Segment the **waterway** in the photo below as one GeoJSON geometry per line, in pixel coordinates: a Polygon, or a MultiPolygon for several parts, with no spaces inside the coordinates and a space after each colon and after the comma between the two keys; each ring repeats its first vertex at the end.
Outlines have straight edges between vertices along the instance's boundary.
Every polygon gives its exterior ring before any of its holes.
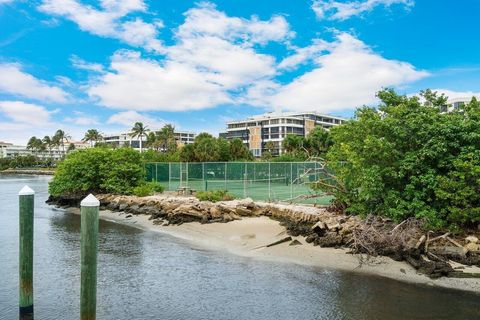
{"type": "MultiPolygon", "coordinates": [[[[264,320],[299,319],[353,319],[357,320],[420,319],[480,319],[480,295],[405,283],[383,278],[276,262],[271,262],[237,256],[224,252],[205,250],[171,236],[105,221],[100,221],[97,302],[97,319],[173,319],[177,320],[214,319],[260,319],[264,320]]],[[[36,190],[34,276],[34,291],[35,319],[79,319],[80,237],[80,217],[45,204],[48,194],[48,177],[18,176],[0,175],[0,319],[18,319],[18,192],[25,184],[36,190]]]]}

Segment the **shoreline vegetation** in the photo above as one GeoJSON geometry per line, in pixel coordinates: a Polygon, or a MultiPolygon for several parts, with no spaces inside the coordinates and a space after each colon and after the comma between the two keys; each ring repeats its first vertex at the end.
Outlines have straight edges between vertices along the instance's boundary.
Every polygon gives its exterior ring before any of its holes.
{"type": "MultiPolygon", "coordinates": [[[[129,224],[135,223],[145,229],[164,232],[195,242],[201,241],[207,246],[225,249],[241,255],[268,258],[293,262],[307,265],[374,274],[403,281],[426,284],[435,286],[480,292],[480,275],[479,256],[470,252],[462,245],[452,246],[450,241],[470,243],[466,240],[448,235],[438,237],[433,233],[427,243],[426,238],[418,245],[421,235],[401,240],[401,236],[411,235],[412,226],[409,222],[398,224],[377,219],[364,219],[354,216],[349,216],[330,211],[325,207],[257,202],[247,199],[215,202],[200,201],[194,197],[166,194],[144,197],[99,194],[103,218],[129,224]],[[362,230],[372,235],[372,226],[380,224],[389,233],[396,236],[399,245],[394,248],[385,248],[383,254],[370,255],[352,247],[352,240],[362,230]],[[429,249],[425,255],[424,249],[428,243],[429,249]],[[264,227],[268,230],[258,230],[264,227]]],[[[66,208],[76,208],[81,199],[77,197],[50,197],[47,203],[66,208]]],[[[473,236],[470,240],[475,241],[473,236]]]]}
{"type": "MultiPolygon", "coordinates": [[[[480,104],[475,98],[460,108],[446,112],[442,109],[447,98],[429,90],[421,92],[421,98],[397,95],[391,88],[377,93],[381,103],[378,108],[363,107],[358,109],[354,119],[326,130],[317,127],[306,137],[287,135],[282,144],[287,152],[287,157],[321,161],[325,170],[315,181],[305,182],[308,187],[334,198],[327,208],[255,202],[248,199],[227,201],[218,198],[228,197],[228,190],[210,190],[206,193],[196,193],[197,198],[162,195],[163,187],[155,182],[147,181],[144,163],[177,158],[183,161],[213,161],[228,155],[227,161],[242,157],[247,149],[243,145],[202,133],[197,136],[193,144],[177,149],[172,141],[172,128],[168,127],[157,135],[149,133],[150,139],[145,143],[158,149],[142,153],[130,148],[110,148],[104,145],[70,153],[57,165],[54,177],[49,184],[50,203],[62,206],[77,206],[79,201],[89,193],[98,194],[104,210],[125,212],[132,217],[146,214],[158,225],[181,225],[191,223],[207,224],[240,221],[246,217],[267,217],[278,221],[286,230],[286,236],[269,245],[274,248],[301,236],[309,246],[327,248],[342,248],[361,258],[360,263],[366,265],[376,257],[387,257],[395,261],[404,261],[416,271],[431,278],[477,278],[465,280],[478,290],[480,259],[480,133],[480,104]]],[[[133,132],[138,135],[149,130],[140,123],[136,123],[133,132]]]]}

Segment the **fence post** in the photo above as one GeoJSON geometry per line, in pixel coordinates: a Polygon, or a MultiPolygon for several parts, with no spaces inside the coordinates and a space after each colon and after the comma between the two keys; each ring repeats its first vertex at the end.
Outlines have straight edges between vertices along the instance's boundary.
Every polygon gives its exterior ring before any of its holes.
{"type": "Polygon", "coordinates": [[[81,201],[81,207],[81,286],[80,309],[80,320],[96,320],[96,297],[97,275],[97,254],[98,236],[99,214],[99,208],[100,202],[91,194],[81,201]]]}
{"type": "Polygon", "coordinates": [[[291,199],[293,199],[293,163],[290,163],[291,167],[290,174],[290,179],[291,191],[290,189],[291,193],[291,199]]]}
{"type": "Polygon", "coordinates": [[[169,162],[169,170],[168,174],[169,176],[168,180],[169,178],[168,183],[168,190],[171,191],[171,162],[169,162]]]}
{"type": "Polygon", "coordinates": [[[244,198],[248,197],[247,196],[247,187],[248,171],[248,162],[244,163],[244,168],[245,168],[243,177],[244,179],[244,198]]]}
{"type": "Polygon", "coordinates": [[[33,319],[33,244],[34,222],[34,198],[35,192],[27,186],[24,186],[19,193],[19,286],[19,314],[21,320],[33,319]]]}
{"type": "Polygon", "coordinates": [[[206,191],[206,187],[205,172],[205,164],[206,163],[202,162],[202,179],[204,182],[204,188],[206,191]]]}
{"type": "Polygon", "coordinates": [[[270,202],[271,200],[271,162],[269,162],[268,165],[268,173],[269,179],[268,184],[269,200],[270,202]]]}
{"type": "Polygon", "coordinates": [[[224,165],[224,186],[225,186],[224,190],[227,191],[227,162],[225,162],[224,165]]]}
{"type": "Polygon", "coordinates": [[[158,163],[155,163],[155,182],[158,182],[158,163]]]}

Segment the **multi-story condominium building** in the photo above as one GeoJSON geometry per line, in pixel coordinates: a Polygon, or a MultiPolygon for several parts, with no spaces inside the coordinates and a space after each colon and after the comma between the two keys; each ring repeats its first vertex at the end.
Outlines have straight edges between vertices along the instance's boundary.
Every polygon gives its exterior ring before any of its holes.
{"type": "MultiPolygon", "coordinates": [[[[124,132],[119,134],[105,135],[103,137],[103,142],[117,147],[128,146],[138,150],[140,149],[140,138],[130,136],[131,132],[124,132]]],[[[192,144],[197,134],[187,131],[175,131],[174,136],[178,146],[188,144],[192,144]]],[[[145,142],[147,138],[145,135],[142,138],[142,147],[145,148],[146,146],[145,142]]],[[[152,130],[155,132],[160,130],[152,130]]]]}
{"type": "Polygon", "coordinates": [[[455,110],[460,110],[467,104],[472,100],[472,97],[460,97],[458,98],[448,99],[447,104],[441,107],[441,111],[444,112],[451,112],[455,110]]]}
{"type": "MultiPolygon", "coordinates": [[[[62,147],[56,147],[49,150],[37,151],[30,149],[25,146],[19,145],[15,145],[11,143],[1,142],[0,140],[0,158],[4,158],[20,156],[24,156],[33,155],[41,159],[49,159],[51,158],[56,160],[60,159],[64,156],[64,152],[62,147]]],[[[70,144],[74,145],[76,150],[79,149],[84,149],[90,147],[88,143],[81,141],[70,141],[65,143],[65,152],[66,152],[70,144]]]]}
{"type": "Polygon", "coordinates": [[[273,155],[280,155],[285,152],[281,144],[287,134],[293,134],[301,136],[307,136],[310,131],[316,126],[321,126],[327,130],[333,126],[343,123],[347,119],[326,115],[320,114],[316,112],[306,112],[302,113],[292,112],[287,113],[269,113],[249,118],[244,120],[227,122],[226,139],[232,139],[237,138],[241,139],[250,150],[254,156],[259,157],[262,153],[266,151],[266,145],[269,141],[273,142],[274,149],[273,155]]]}

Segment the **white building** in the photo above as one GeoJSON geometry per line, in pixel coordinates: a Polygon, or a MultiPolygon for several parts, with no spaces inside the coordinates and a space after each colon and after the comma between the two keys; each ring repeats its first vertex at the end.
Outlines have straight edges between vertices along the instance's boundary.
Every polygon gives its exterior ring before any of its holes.
{"type": "MultiPolygon", "coordinates": [[[[110,145],[118,147],[129,146],[137,150],[141,149],[140,148],[140,137],[131,137],[131,132],[125,132],[121,133],[108,135],[103,135],[103,142],[110,145]]],[[[192,144],[196,136],[195,132],[183,131],[175,131],[174,136],[178,146],[181,146],[187,144],[192,144]]],[[[142,138],[142,147],[146,149],[146,143],[147,137],[144,135],[142,138]]],[[[156,132],[161,130],[152,130],[156,132]]]]}
{"type": "Polygon", "coordinates": [[[259,157],[262,153],[266,151],[266,143],[272,141],[274,146],[273,155],[281,155],[284,151],[282,145],[283,140],[287,134],[293,134],[305,137],[316,126],[320,126],[328,130],[330,128],[346,121],[346,119],[322,114],[315,112],[305,112],[301,113],[295,112],[289,112],[287,113],[269,113],[249,118],[244,120],[227,122],[226,139],[232,139],[239,138],[247,146],[254,156],[259,157]]]}
{"type": "Polygon", "coordinates": [[[455,110],[459,110],[461,109],[472,100],[472,99],[471,95],[470,97],[460,97],[449,99],[448,100],[446,105],[442,106],[441,111],[444,112],[451,112],[455,110]]]}
{"type": "MultiPolygon", "coordinates": [[[[0,141],[0,158],[5,158],[21,156],[26,156],[33,155],[41,159],[49,159],[51,158],[56,160],[61,159],[64,155],[63,149],[61,146],[59,147],[52,148],[52,150],[47,150],[39,152],[29,149],[25,146],[20,145],[16,145],[0,141]]],[[[84,149],[90,147],[88,143],[80,141],[72,141],[65,143],[65,151],[67,151],[70,144],[74,145],[76,150],[79,149],[84,149]]]]}

